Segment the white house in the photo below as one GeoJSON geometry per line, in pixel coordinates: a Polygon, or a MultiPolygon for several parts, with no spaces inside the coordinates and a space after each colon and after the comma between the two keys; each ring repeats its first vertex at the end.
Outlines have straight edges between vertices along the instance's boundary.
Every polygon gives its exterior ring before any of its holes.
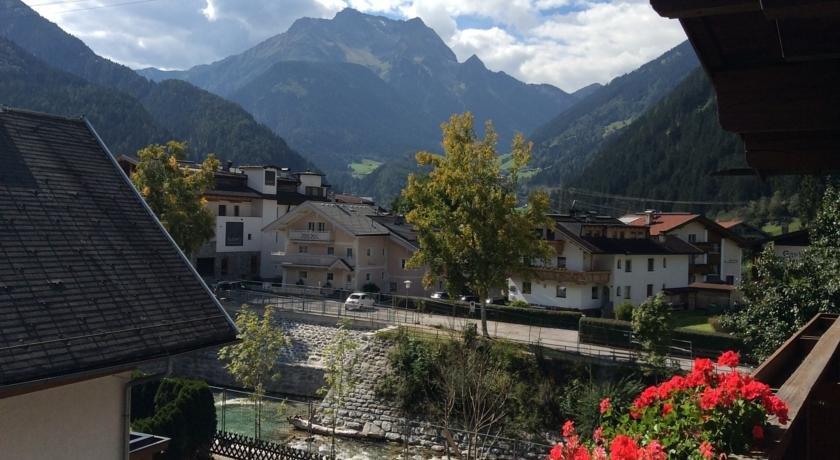
{"type": "Polygon", "coordinates": [[[675,238],[660,239],[650,238],[645,228],[628,226],[616,219],[600,216],[555,215],[555,230],[544,230],[542,234],[555,248],[554,258],[545,263],[535,262],[530,274],[518,274],[509,278],[509,300],[521,300],[533,305],[560,308],[589,309],[606,308],[626,300],[637,304],[667,288],[688,285],[689,259],[700,250],[675,238]]]}

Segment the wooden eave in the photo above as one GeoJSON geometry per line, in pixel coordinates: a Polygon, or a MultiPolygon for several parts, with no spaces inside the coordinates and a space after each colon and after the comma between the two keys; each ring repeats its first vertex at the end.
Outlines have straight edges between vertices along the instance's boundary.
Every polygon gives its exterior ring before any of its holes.
{"type": "Polygon", "coordinates": [[[840,170],[840,92],[836,89],[840,76],[840,0],[651,0],[652,7],[663,17],[679,19],[717,93],[720,123],[723,128],[739,134],[744,141],[747,164],[762,175],[783,174],[824,174],[840,170]]]}

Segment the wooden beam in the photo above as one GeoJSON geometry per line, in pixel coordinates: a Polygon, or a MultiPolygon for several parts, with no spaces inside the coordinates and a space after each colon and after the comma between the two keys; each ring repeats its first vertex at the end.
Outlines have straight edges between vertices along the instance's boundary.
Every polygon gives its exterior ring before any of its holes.
{"type": "Polygon", "coordinates": [[[651,0],[651,5],[657,13],[661,16],[669,18],[681,18],[728,14],[752,11],[761,11],[760,0],[651,0]]]}
{"type": "Polygon", "coordinates": [[[840,15],[840,1],[836,0],[761,0],[761,6],[767,19],[775,19],[795,17],[822,17],[836,15],[840,15]]]}

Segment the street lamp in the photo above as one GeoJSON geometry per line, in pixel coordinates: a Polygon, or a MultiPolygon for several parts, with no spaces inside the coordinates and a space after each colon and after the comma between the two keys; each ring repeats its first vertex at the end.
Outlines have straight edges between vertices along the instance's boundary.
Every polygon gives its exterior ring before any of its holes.
{"type": "Polygon", "coordinates": [[[411,287],[412,282],[410,281],[412,280],[405,280],[404,283],[406,291],[409,291],[411,287]]]}

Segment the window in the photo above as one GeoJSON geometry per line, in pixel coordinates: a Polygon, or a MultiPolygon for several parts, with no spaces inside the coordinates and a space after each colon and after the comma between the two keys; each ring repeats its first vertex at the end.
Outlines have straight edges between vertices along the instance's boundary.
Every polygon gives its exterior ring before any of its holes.
{"type": "Polygon", "coordinates": [[[234,205],[234,216],[239,216],[240,214],[240,209],[239,205],[234,205]]]}
{"type": "Polygon", "coordinates": [[[347,283],[351,283],[352,279],[352,275],[348,274],[347,276],[346,274],[346,281],[347,283]]]}
{"type": "Polygon", "coordinates": [[[622,269],[622,261],[623,260],[619,259],[617,261],[617,269],[622,269]]]}
{"type": "Polygon", "coordinates": [[[616,286],[616,297],[619,298],[621,297],[621,286],[616,286]]]}
{"type": "Polygon", "coordinates": [[[299,271],[299,278],[303,280],[303,279],[307,279],[308,275],[307,271],[299,271]]]}
{"type": "Polygon", "coordinates": [[[384,256],[385,256],[385,250],[384,246],[381,250],[381,255],[384,256]]]}
{"type": "Polygon", "coordinates": [[[334,279],[334,274],[332,272],[328,272],[326,276],[326,280],[329,281],[333,281],[334,279]]]}
{"type": "Polygon", "coordinates": [[[247,240],[249,240],[249,242],[252,238],[252,234],[247,234],[247,240]]]}
{"type": "Polygon", "coordinates": [[[227,222],[225,232],[225,246],[243,246],[244,242],[243,240],[244,226],[243,222],[227,222]]]}
{"type": "Polygon", "coordinates": [[[397,290],[397,283],[395,282],[390,282],[389,285],[389,291],[392,292],[396,292],[397,290]]]}
{"type": "Polygon", "coordinates": [[[308,253],[308,246],[304,245],[300,245],[299,247],[298,245],[299,253],[304,254],[308,253]]]}
{"type": "Polygon", "coordinates": [[[630,299],[631,297],[631,286],[625,286],[624,293],[624,298],[626,299],[630,299]]]}
{"type": "Polygon", "coordinates": [[[632,261],[631,259],[627,259],[625,262],[625,272],[632,272],[632,267],[631,263],[632,261]]]}
{"type": "Polygon", "coordinates": [[[325,223],[323,222],[318,222],[317,224],[317,228],[318,232],[324,232],[325,230],[325,223]]]}
{"type": "Polygon", "coordinates": [[[371,275],[370,273],[366,273],[366,278],[365,276],[366,281],[370,281],[371,279],[371,275]]]}
{"type": "Polygon", "coordinates": [[[566,267],[566,257],[557,257],[557,268],[565,269],[566,267]]]}
{"type": "Polygon", "coordinates": [[[556,285],[556,297],[559,298],[566,298],[566,287],[563,287],[558,285],[557,287],[556,285]]]}
{"type": "Polygon", "coordinates": [[[647,268],[649,272],[653,272],[654,270],[654,258],[648,258],[647,261],[647,268]]]}
{"type": "Polygon", "coordinates": [[[323,195],[323,188],[321,187],[307,186],[305,188],[305,193],[306,195],[311,196],[322,197],[323,195]]]}
{"type": "Polygon", "coordinates": [[[315,222],[308,222],[307,225],[307,230],[311,232],[314,231],[315,231],[315,222]]]}
{"type": "Polygon", "coordinates": [[[353,248],[346,248],[346,257],[350,259],[354,258],[353,257],[353,248]]]}
{"type": "Polygon", "coordinates": [[[510,287],[509,285],[509,292],[514,294],[517,293],[517,289],[515,285],[511,285],[510,287]]]}
{"type": "Polygon", "coordinates": [[[695,243],[696,241],[696,234],[689,234],[688,237],[688,241],[691,243],[695,243]]]}
{"type": "Polygon", "coordinates": [[[522,293],[525,294],[531,294],[531,290],[532,286],[531,287],[531,282],[527,281],[524,281],[522,285],[522,293]]]}
{"type": "Polygon", "coordinates": [[[649,297],[653,296],[653,284],[647,284],[646,289],[646,296],[649,297]]]}
{"type": "Polygon", "coordinates": [[[264,184],[268,186],[274,186],[275,184],[276,179],[276,175],[275,171],[267,170],[266,170],[264,174],[264,184]]]}
{"type": "Polygon", "coordinates": [[[667,268],[667,258],[663,257],[662,262],[663,269],[666,268],[667,268]]]}
{"type": "Polygon", "coordinates": [[[327,255],[334,255],[334,247],[327,247],[327,255]]]}
{"type": "Polygon", "coordinates": [[[593,286],[591,289],[591,298],[594,300],[599,298],[599,290],[597,286],[593,286]]]}
{"type": "Polygon", "coordinates": [[[257,255],[251,255],[250,260],[250,272],[253,276],[254,275],[258,274],[259,270],[259,259],[257,255]]]}
{"type": "Polygon", "coordinates": [[[726,284],[730,285],[734,285],[735,284],[735,280],[733,275],[727,275],[726,278],[726,284]]]}
{"type": "Polygon", "coordinates": [[[401,267],[402,269],[406,269],[406,265],[407,261],[406,259],[401,259],[401,267]]]}
{"type": "Polygon", "coordinates": [[[221,260],[221,264],[220,269],[221,275],[228,275],[229,271],[229,261],[227,257],[223,257],[221,260]]]}
{"type": "Polygon", "coordinates": [[[551,229],[547,229],[546,232],[546,240],[553,241],[555,240],[556,236],[555,237],[555,232],[551,229]]]}
{"type": "Polygon", "coordinates": [[[221,204],[219,205],[218,206],[218,215],[221,216],[226,216],[226,206],[227,205],[221,204]]]}

